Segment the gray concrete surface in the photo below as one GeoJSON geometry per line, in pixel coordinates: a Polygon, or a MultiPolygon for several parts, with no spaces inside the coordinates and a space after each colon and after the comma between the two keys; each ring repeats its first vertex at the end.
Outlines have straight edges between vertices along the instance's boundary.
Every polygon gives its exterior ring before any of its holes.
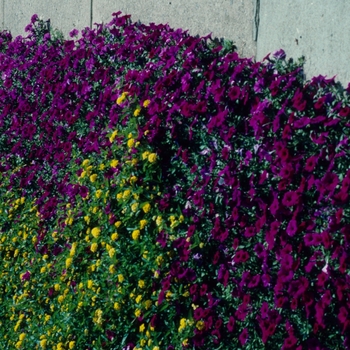
{"type": "Polygon", "coordinates": [[[4,2],[3,11],[3,15],[4,21],[2,29],[6,29],[10,30],[13,36],[21,35],[25,34],[24,29],[30,22],[32,15],[36,13],[40,17],[45,20],[50,19],[51,27],[60,29],[66,37],[73,28],[81,29],[90,26],[90,22],[91,0],[49,0],[0,0],[4,2]]]}
{"type": "Polygon", "coordinates": [[[31,16],[36,13],[45,20],[51,18],[51,27],[60,29],[66,37],[72,28],[81,30],[93,23],[110,22],[113,12],[121,11],[126,14],[131,14],[133,21],[141,21],[145,23],[167,23],[174,28],[188,29],[191,35],[205,35],[211,32],[214,37],[230,39],[234,41],[241,56],[254,57],[259,61],[270,52],[283,48],[289,57],[296,59],[301,56],[306,57],[305,70],[307,79],[320,74],[330,77],[337,75],[336,79],[346,86],[350,80],[350,0],[188,0],[40,0],[0,0],[0,29],[9,29],[14,36],[25,34],[24,29],[30,21],[31,16]]]}
{"type": "Polygon", "coordinates": [[[302,56],[306,57],[305,68],[306,78],[310,80],[311,76],[325,75],[330,78],[337,75],[336,80],[347,86],[350,79],[350,0],[336,0],[332,1],[326,0],[260,0],[260,16],[257,46],[257,60],[261,59],[269,53],[283,48],[288,56],[296,59],[302,56]]]}
{"type": "Polygon", "coordinates": [[[0,27],[1,29],[4,28],[4,1],[6,0],[0,0],[0,27]]]}
{"type": "Polygon", "coordinates": [[[190,34],[195,35],[205,35],[212,32],[213,37],[224,38],[230,39],[234,41],[240,55],[246,57],[253,57],[256,53],[256,43],[253,39],[253,26],[254,8],[255,0],[149,0],[140,0],[136,1],[126,0],[93,0],[93,21],[98,23],[111,21],[111,13],[116,12],[119,10],[126,14],[131,14],[132,21],[140,21],[146,24],[151,22],[158,23],[168,23],[171,27],[176,28],[188,29],[190,34]]]}

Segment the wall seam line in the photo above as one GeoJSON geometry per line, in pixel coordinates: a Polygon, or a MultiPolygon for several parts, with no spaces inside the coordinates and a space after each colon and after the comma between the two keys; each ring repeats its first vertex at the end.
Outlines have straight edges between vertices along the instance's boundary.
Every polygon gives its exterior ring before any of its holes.
{"type": "Polygon", "coordinates": [[[256,0],[255,7],[254,24],[254,29],[253,40],[256,41],[258,40],[259,25],[260,19],[260,0],[256,0]]]}
{"type": "Polygon", "coordinates": [[[92,30],[93,15],[93,0],[91,0],[90,3],[90,27],[92,30]]]}
{"type": "Polygon", "coordinates": [[[1,21],[2,22],[1,25],[1,27],[2,25],[1,30],[4,30],[5,23],[4,18],[5,20],[5,0],[2,0],[2,13],[3,15],[1,21]]]}

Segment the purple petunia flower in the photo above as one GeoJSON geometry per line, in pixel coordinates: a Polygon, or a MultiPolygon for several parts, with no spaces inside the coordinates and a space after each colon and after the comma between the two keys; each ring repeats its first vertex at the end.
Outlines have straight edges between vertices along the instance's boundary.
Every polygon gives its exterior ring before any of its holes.
{"type": "Polygon", "coordinates": [[[248,330],[247,328],[244,328],[242,332],[241,332],[239,336],[239,340],[242,346],[245,345],[248,340],[249,335],[248,330]]]}

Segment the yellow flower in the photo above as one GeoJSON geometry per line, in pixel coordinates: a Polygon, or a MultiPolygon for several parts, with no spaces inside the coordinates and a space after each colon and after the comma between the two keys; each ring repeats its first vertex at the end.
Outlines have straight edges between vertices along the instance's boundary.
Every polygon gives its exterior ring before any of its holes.
{"type": "Polygon", "coordinates": [[[204,321],[201,320],[196,323],[196,328],[201,331],[202,330],[205,328],[205,324],[204,321]]]}
{"type": "Polygon", "coordinates": [[[47,341],[47,339],[42,339],[40,342],[40,346],[44,349],[46,349],[47,341]]]}
{"type": "Polygon", "coordinates": [[[137,304],[141,302],[142,298],[142,295],[138,295],[135,300],[135,301],[137,304]]]}
{"type": "Polygon", "coordinates": [[[61,342],[60,341],[57,345],[57,349],[55,350],[64,350],[65,348],[64,349],[64,344],[61,342]]]}
{"type": "Polygon", "coordinates": [[[109,270],[110,273],[113,274],[115,273],[115,266],[114,265],[110,265],[109,270]]]}
{"type": "Polygon", "coordinates": [[[87,224],[89,224],[90,221],[90,217],[88,216],[84,216],[84,219],[87,224]]]}
{"type": "Polygon", "coordinates": [[[142,158],[143,160],[147,159],[149,154],[151,153],[149,151],[145,151],[144,153],[143,151],[142,158]]]}
{"type": "Polygon", "coordinates": [[[97,309],[95,312],[94,319],[93,317],[93,322],[98,325],[102,325],[102,315],[103,313],[101,309],[97,309]]]}
{"type": "Polygon", "coordinates": [[[138,285],[140,288],[144,288],[145,287],[145,283],[144,280],[140,280],[138,281],[138,285]]]}
{"type": "Polygon", "coordinates": [[[152,153],[148,155],[148,160],[150,163],[154,163],[156,161],[157,157],[156,153],[152,153]]]}
{"type": "Polygon", "coordinates": [[[96,198],[100,198],[102,194],[102,190],[97,190],[95,194],[96,198]]]}
{"type": "Polygon", "coordinates": [[[105,168],[105,166],[102,162],[99,166],[99,170],[104,170],[105,168]]]}
{"type": "Polygon", "coordinates": [[[18,341],[15,345],[16,349],[20,349],[22,346],[22,341],[18,341]]]}
{"type": "Polygon", "coordinates": [[[124,281],[124,276],[121,274],[119,274],[118,277],[118,282],[121,283],[124,281]]]}
{"type": "Polygon", "coordinates": [[[75,341],[70,341],[69,344],[69,349],[74,349],[75,345],[75,341]]]}
{"type": "Polygon", "coordinates": [[[145,325],[143,324],[141,324],[139,328],[139,332],[141,333],[144,332],[145,328],[145,325]]]}
{"type": "Polygon", "coordinates": [[[90,175],[92,171],[93,167],[92,165],[91,165],[87,167],[86,170],[87,174],[90,175]]]}
{"type": "Polygon", "coordinates": [[[90,176],[90,180],[91,182],[95,182],[97,178],[97,174],[94,174],[90,176]]]}
{"type": "Polygon", "coordinates": [[[130,183],[132,184],[136,182],[137,181],[137,177],[136,176],[132,176],[130,179],[130,183]]]}
{"type": "Polygon", "coordinates": [[[164,260],[163,256],[158,256],[156,259],[157,265],[160,266],[164,261],[164,260]]]}
{"type": "Polygon", "coordinates": [[[119,228],[121,225],[122,224],[121,221],[116,221],[118,222],[114,222],[116,223],[114,224],[116,228],[119,228]]]}
{"type": "Polygon", "coordinates": [[[90,164],[90,160],[89,159],[85,159],[82,163],[82,166],[86,167],[87,166],[90,164]]]}
{"type": "Polygon", "coordinates": [[[118,98],[116,101],[117,104],[119,105],[123,104],[122,103],[125,99],[121,96],[119,97],[118,98]]]}
{"type": "Polygon", "coordinates": [[[114,131],[113,132],[109,138],[109,141],[112,143],[117,135],[118,131],[116,130],[114,131]]]}
{"type": "Polygon", "coordinates": [[[141,310],[140,309],[136,309],[134,313],[136,317],[140,317],[141,313],[141,310]]]}
{"type": "Polygon", "coordinates": [[[101,228],[95,227],[91,230],[91,234],[92,234],[94,238],[98,238],[100,234],[101,230],[99,229],[101,228]]]}
{"type": "Polygon", "coordinates": [[[143,213],[148,213],[150,211],[151,205],[148,203],[147,203],[143,205],[142,210],[145,212],[143,213]]]}
{"type": "Polygon", "coordinates": [[[68,269],[72,264],[73,259],[71,258],[67,258],[66,261],[66,268],[68,269]]]}
{"type": "Polygon", "coordinates": [[[125,101],[126,97],[129,93],[127,92],[123,92],[121,96],[119,96],[116,102],[119,106],[120,105],[125,101]]]}
{"type": "Polygon", "coordinates": [[[118,232],[117,234],[116,232],[112,234],[111,237],[112,240],[115,241],[118,239],[118,232]]]}
{"type": "Polygon", "coordinates": [[[118,193],[116,197],[116,198],[118,201],[122,199],[123,195],[122,193],[118,193]]]}
{"type": "Polygon", "coordinates": [[[156,225],[159,226],[162,224],[162,220],[163,221],[161,216],[157,216],[156,221],[156,225]]]}
{"type": "Polygon", "coordinates": [[[19,336],[19,340],[22,341],[25,339],[26,335],[26,333],[21,333],[19,336]]]}
{"type": "Polygon", "coordinates": [[[112,168],[116,168],[118,166],[119,162],[119,161],[114,159],[114,161],[113,159],[110,163],[110,165],[112,168]]]}
{"type": "Polygon", "coordinates": [[[124,198],[122,199],[126,199],[130,196],[131,192],[130,190],[125,190],[123,193],[122,197],[124,198]]]}
{"type": "Polygon", "coordinates": [[[140,231],[139,230],[135,230],[132,232],[132,236],[133,240],[138,240],[138,239],[140,235],[140,231]]]}
{"type": "Polygon", "coordinates": [[[109,249],[108,253],[111,259],[112,257],[113,259],[113,255],[114,256],[116,251],[114,250],[116,249],[112,248],[110,249],[109,249]]]}
{"type": "Polygon", "coordinates": [[[185,339],[182,343],[183,346],[188,346],[188,339],[185,339]]]}
{"type": "Polygon", "coordinates": [[[113,307],[114,307],[115,310],[120,310],[120,304],[117,302],[115,302],[113,307]]]}
{"type": "Polygon", "coordinates": [[[141,111],[141,109],[140,108],[136,108],[133,115],[136,117],[139,116],[139,115],[141,111]]]}
{"type": "Polygon", "coordinates": [[[143,103],[143,107],[147,108],[149,106],[150,102],[151,101],[147,99],[147,101],[146,99],[143,103]]]}
{"type": "Polygon", "coordinates": [[[139,204],[136,202],[137,203],[133,203],[131,206],[131,208],[132,212],[136,212],[138,208],[139,204]]]}
{"type": "Polygon", "coordinates": [[[153,350],[160,350],[159,346],[155,346],[154,345],[153,350]]]}
{"type": "Polygon", "coordinates": [[[61,294],[58,298],[58,302],[61,304],[64,300],[64,296],[62,295],[61,294]]]}
{"type": "Polygon", "coordinates": [[[133,197],[136,201],[137,200],[139,199],[139,195],[137,193],[133,193],[133,197]]]}
{"type": "Polygon", "coordinates": [[[128,148],[132,148],[134,146],[135,140],[131,138],[131,139],[128,140],[127,143],[128,148]]]}
{"type": "Polygon", "coordinates": [[[93,243],[90,248],[90,249],[92,252],[96,252],[98,248],[98,244],[97,243],[93,243]]]}
{"type": "Polygon", "coordinates": [[[178,332],[182,332],[182,330],[186,328],[186,318],[182,318],[180,321],[180,326],[179,324],[178,332]]]}
{"type": "Polygon", "coordinates": [[[93,285],[93,281],[92,280],[88,280],[87,284],[87,288],[90,289],[92,289],[93,285]]]}
{"type": "Polygon", "coordinates": [[[145,301],[145,307],[147,311],[152,305],[152,301],[148,299],[148,300],[145,301]]]}
{"type": "Polygon", "coordinates": [[[147,220],[143,219],[141,220],[140,221],[140,229],[142,230],[147,224],[147,220]]]}
{"type": "Polygon", "coordinates": [[[57,291],[61,290],[60,289],[60,286],[57,282],[54,286],[54,290],[57,291]]]}

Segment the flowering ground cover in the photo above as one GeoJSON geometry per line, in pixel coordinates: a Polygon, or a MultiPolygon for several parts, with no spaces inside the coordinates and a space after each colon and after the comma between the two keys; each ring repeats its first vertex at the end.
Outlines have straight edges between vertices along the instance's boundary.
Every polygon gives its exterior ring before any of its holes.
{"type": "Polygon", "coordinates": [[[13,38],[9,32],[0,32],[0,267],[0,347],[6,349],[240,349],[350,349],[350,260],[350,210],[348,197],[350,184],[350,155],[348,142],[350,131],[350,87],[344,89],[332,80],[321,76],[305,82],[301,62],[287,61],[282,50],[259,62],[238,56],[232,43],[191,36],[186,32],[163,25],[134,23],[118,11],[108,25],[96,25],[94,29],[73,30],[69,41],[48,31],[35,14],[27,28],[28,36],[13,38]]]}

